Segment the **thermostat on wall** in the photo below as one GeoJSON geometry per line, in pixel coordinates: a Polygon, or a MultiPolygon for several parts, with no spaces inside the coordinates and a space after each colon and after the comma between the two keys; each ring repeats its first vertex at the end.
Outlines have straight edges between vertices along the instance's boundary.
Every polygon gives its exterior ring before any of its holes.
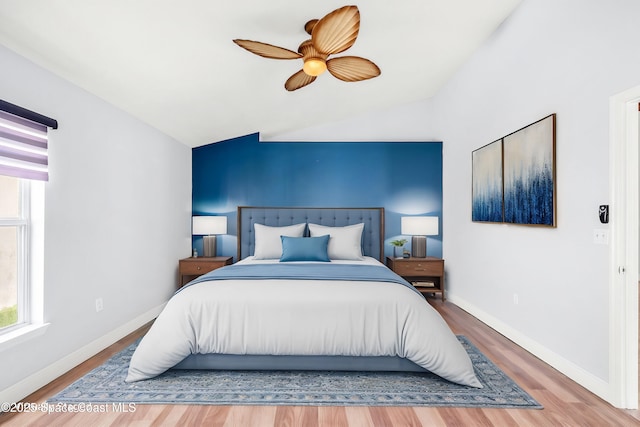
{"type": "Polygon", "coordinates": [[[604,224],[608,223],[609,221],[609,205],[600,205],[599,208],[599,214],[600,222],[604,224]]]}

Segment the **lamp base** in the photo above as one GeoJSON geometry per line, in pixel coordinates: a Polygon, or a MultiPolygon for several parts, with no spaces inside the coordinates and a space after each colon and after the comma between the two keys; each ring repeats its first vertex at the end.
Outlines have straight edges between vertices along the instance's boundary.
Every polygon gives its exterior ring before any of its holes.
{"type": "Polygon", "coordinates": [[[216,245],[216,236],[214,235],[203,236],[203,256],[206,257],[215,257],[216,255],[217,250],[216,245]]]}
{"type": "Polygon", "coordinates": [[[426,236],[412,236],[411,246],[412,244],[411,252],[411,256],[417,258],[426,258],[426,236]]]}

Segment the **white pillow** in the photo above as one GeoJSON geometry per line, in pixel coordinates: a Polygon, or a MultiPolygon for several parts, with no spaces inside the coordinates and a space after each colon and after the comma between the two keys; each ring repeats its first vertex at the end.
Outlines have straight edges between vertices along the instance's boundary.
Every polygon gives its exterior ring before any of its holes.
{"type": "Polygon", "coordinates": [[[332,227],[309,223],[310,237],[317,237],[323,235],[330,235],[328,247],[328,254],[330,259],[343,260],[359,260],[363,259],[361,244],[362,244],[362,235],[364,223],[340,227],[332,227]]]}
{"type": "Polygon", "coordinates": [[[254,255],[256,259],[279,259],[282,255],[282,245],[281,236],[294,237],[302,237],[305,229],[306,224],[304,223],[281,227],[274,227],[256,223],[254,224],[255,234],[255,248],[254,255]]]}

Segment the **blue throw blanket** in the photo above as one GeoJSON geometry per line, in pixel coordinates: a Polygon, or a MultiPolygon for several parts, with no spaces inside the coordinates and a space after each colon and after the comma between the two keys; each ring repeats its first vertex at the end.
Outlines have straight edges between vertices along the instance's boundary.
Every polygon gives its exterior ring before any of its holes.
{"type": "Polygon", "coordinates": [[[177,293],[188,287],[202,282],[220,280],[255,280],[278,279],[313,280],[336,280],[359,281],[388,282],[398,283],[411,289],[422,296],[422,294],[404,279],[389,269],[383,266],[369,265],[341,264],[320,263],[299,264],[279,263],[277,264],[243,264],[226,266],[212,271],[195,279],[176,291],[177,293]]]}

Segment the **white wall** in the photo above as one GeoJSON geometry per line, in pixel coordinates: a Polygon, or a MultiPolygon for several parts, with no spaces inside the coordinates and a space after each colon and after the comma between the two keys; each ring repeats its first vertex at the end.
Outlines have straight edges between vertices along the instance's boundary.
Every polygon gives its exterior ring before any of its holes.
{"type": "Polygon", "coordinates": [[[44,307],[44,321],[51,323],[44,334],[7,349],[0,348],[0,364],[3,368],[0,378],[1,401],[11,401],[49,375],[56,375],[55,369],[66,369],[104,347],[151,317],[171,294],[177,284],[177,260],[190,255],[191,179],[191,151],[188,147],[153,129],[113,106],[33,64],[5,48],[0,46],[0,96],[5,100],[56,119],[60,129],[50,131],[50,180],[45,186],[44,307]],[[96,313],[95,300],[98,296],[104,300],[104,310],[96,313]]]}
{"type": "Polygon", "coordinates": [[[538,0],[524,2],[494,36],[435,98],[443,140],[452,143],[443,145],[444,167],[445,252],[450,270],[449,282],[452,295],[501,322],[561,363],[563,359],[598,379],[609,382],[608,246],[593,244],[593,228],[607,228],[598,222],[598,205],[609,203],[609,97],[640,82],[640,60],[635,33],[640,12],[640,3],[630,0],[599,2],[538,0]],[[471,193],[470,151],[545,116],[557,112],[557,229],[479,224],[469,222],[471,193]],[[519,304],[514,304],[513,294],[518,294],[519,304]]]}
{"type": "Polygon", "coordinates": [[[261,140],[266,141],[391,141],[439,141],[439,135],[435,132],[433,108],[431,102],[423,101],[400,106],[388,111],[380,111],[344,120],[340,122],[314,126],[308,128],[281,134],[268,135],[260,134],[261,140]]]}
{"type": "MultiPolygon", "coordinates": [[[[438,139],[443,141],[444,182],[443,239],[449,298],[534,352],[600,395],[606,395],[609,377],[608,246],[593,244],[593,228],[607,228],[598,221],[598,206],[609,202],[608,137],[609,97],[640,83],[640,58],[638,54],[637,25],[640,14],[640,3],[633,0],[614,0],[607,2],[571,0],[524,0],[514,13],[432,100],[339,123],[296,132],[295,138],[314,140],[345,137],[356,140],[378,134],[387,139],[394,136],[389,125],[396,124],[396,139],[438,139]],[[557,175],[558,227],[554,229],[472,223],[471,218],[471,152],[478,148],[552,113],[557,113],[557,175]],[[360,136],[354,136],[354,128],[362,129],[360,136]],[[514,304],[514,294],[518,295],[518,305],[514,304]]],[[[287,134],[272,139],[288,139],[287,134]]]]}

